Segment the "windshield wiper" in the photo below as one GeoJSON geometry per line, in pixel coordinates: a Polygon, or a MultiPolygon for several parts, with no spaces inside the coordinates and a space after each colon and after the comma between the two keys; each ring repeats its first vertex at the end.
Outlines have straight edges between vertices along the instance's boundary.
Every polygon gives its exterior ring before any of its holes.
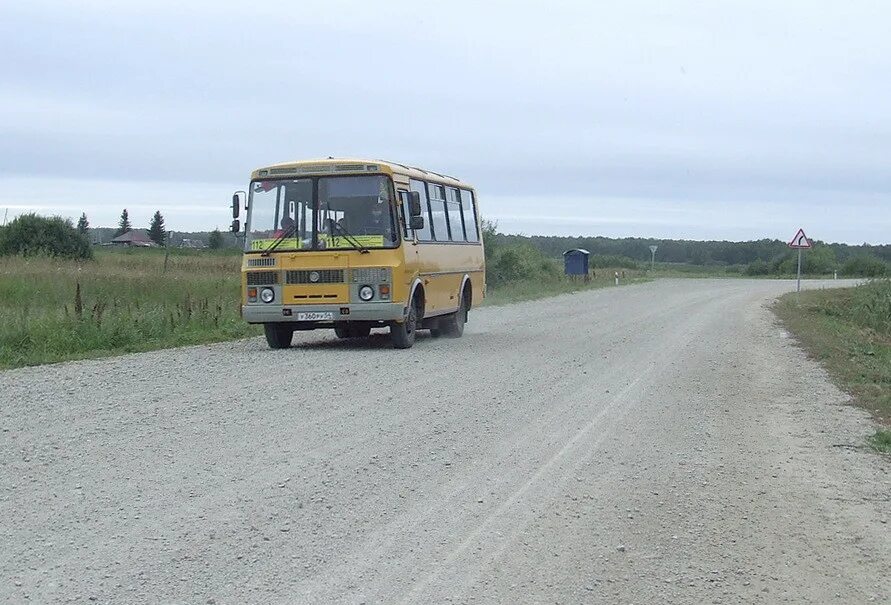
{"type": "Polygon", "coordinates": [[[264,250],[261,254],[261,256],[267,256],[286,239],[288,238],[296,231],[297,227],[296,222],[294,225],[289,227],[264,250]]]}
{"type": "Polygon", "coordinates": [[[329,225],[337,229],[343,236],[355,249],[359,250],[361,254],[369,253],[368,249],[358,242],[358,240],[351,234],[341,225],[335,221],[331,220],[329,225]]]}

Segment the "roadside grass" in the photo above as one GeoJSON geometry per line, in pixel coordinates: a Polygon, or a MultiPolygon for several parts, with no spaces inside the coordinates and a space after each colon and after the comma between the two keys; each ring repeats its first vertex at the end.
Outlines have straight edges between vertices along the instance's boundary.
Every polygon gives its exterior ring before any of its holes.
{"type": "MultiPolygon", "coordinates": [[[[836,383],[851,394],[857,404],[866,409],[884,426],[891,426],[891,280],[878,280],[852,288],[807,291],[802,293],[799,304],[794,293],[784,296],[774,305],[774,310],[788,328],[798,339],[810,355],[823,363],[836,383]]],[[[870,440],[871,446],[880,451],[891,452],[891,431],[881,428],[870,440]]]]}
{"type": "Polygon", "coordinates": [[[745,266],[739,265],[699,265],[676,263],[663,263],[657,262],[654,267],[649,263],[641,263],[641,267],[650,278],[677,278],[681,277],[688,278],[733,278],[746,277],[744,273],[745,266]]]}
{"type": "Polygon", "coordinates": [[[488,288],[484,306],[498,306],[518,302],[536,300],[563,294],[593,289],[609,287],[615,287],[614,271],[626,276],[620,278],[620,285],[625,285],[650,281],[640,271],[623,269],[606,269],[598,268],[594,278],[587,282],[566,277],[561,275],[539,280],[524,280],[504,283],[488,288]]]}
{"type": "MultiPolygon", "coordinates": [[[[779,280],[796,279],[796,274],[786,274],[772,273],[756,275],[750,275],[746,273],[747,265],[698,265],[678,263],[663,263],[657,262],[654,267],[647,263],[641,262],[640,266],[647,276],[653,278],[729,278],[779,280]]],[[[825,274],[802,274],[802,280],[822,280],[833,279],[833,273],[825,274]]]]}
{"type": "Polygon", "coordinates": [[[882,429],[881,429],[868,439],[868,441],[872,448],[879,452],[884,453],[891,454],[891,431],[882,429]]]}
{"type": "Polygon", "coordinates": [[[0,369],[232,339],[261,333],[241,320],[239,307],[240,285],[239,281],[240,253],[199,251],[172,251],[164,271],[164,250],[135,249],[131,250],[97,250],[94,261],[78,261],[44,257],[0,257],[0,369]]]}
{"type": "MultiPolygon", "coordinates": [[[[260,327],[246,324],[240,317],[240,272],[241,254],[240,250],[206,251],[171,249],[165,272],[165,251],[157,249],[97,249],[93,261],[79,261],[45,257],[0,256],[0,369],[42,364],[230,340],[263,334],[260,327]]],[[[597,277],[589,282],[575,281],[553,272],[540,279],[502,280],[488,291],[487,307],[613,285],[613,269],[597,269],[597,277]]],[[[638,271],[618,269],[627,275],[622,284],[646,281],[638,271]]]]}

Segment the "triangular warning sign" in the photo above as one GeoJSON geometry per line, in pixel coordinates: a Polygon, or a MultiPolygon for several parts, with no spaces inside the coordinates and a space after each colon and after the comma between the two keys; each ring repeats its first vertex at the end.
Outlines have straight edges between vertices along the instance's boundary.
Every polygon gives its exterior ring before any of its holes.
{"type": "Polygon", "coordinates": [[[795,236],[791,240],[788,245],[790,248],[797,249],[808,249],[812,248],[812,245],[802,229],[799,229],[795,236]]]}

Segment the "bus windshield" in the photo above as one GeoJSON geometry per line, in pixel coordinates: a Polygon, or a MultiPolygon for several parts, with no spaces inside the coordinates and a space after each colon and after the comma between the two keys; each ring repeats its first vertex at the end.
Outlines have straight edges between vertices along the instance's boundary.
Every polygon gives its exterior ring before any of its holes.
{"type": "Polygon", "coordinates": [[[383,176],[344,176],[278,180],[256,181],[251,184],[246,246],[249,251],[263,251],[273,246],[278,239],[283,240],[275,246],[275,250],[312,250],[336,248],[392,248],[399,244],[390,179],[383,176]]]}

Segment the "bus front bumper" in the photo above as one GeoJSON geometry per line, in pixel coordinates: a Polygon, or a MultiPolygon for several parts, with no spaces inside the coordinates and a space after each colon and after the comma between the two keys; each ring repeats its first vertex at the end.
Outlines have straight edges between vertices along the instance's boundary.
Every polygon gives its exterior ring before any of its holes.
{"type": "Polygon", "coordinates": [[[400,303],[369,302],[358,304],[302,305],[254,304],[242,305],[242,317],[249,323],[273,323],[292,322],[311,323],[323,325],[329,325],[335,322],[346,321],[400,321],[404,319],[406,306],[400,303]]]}

